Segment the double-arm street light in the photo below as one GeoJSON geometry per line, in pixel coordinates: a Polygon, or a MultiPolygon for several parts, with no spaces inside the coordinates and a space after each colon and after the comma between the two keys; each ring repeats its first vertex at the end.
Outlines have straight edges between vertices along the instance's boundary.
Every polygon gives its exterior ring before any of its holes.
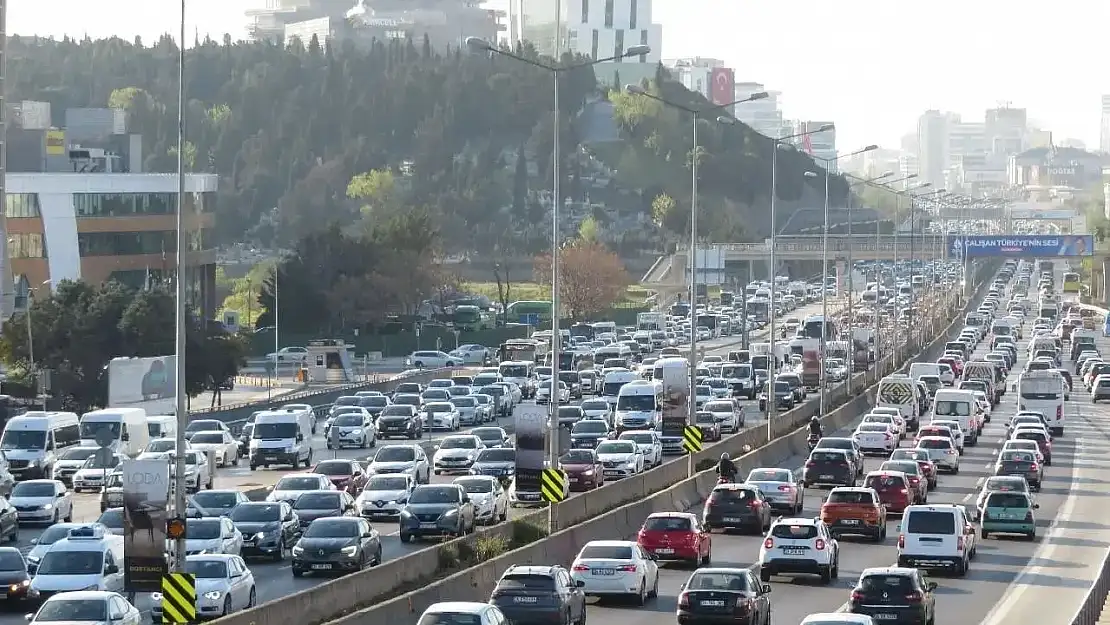
{"type": "MultiPolygon", "coordinates": [[[[853,233],[853,199],[852,188],[861,185],[873,184],[896,175],[893,171],[886,171],[879,175],[868,178],[859,178],[850,174],[846,174],[847,178],[854,180],[849,185],[847,201],[847,236],[848,240],[847,269],[847,290],[848,294],[847,309],[847,331],[849,350],[848,354],[849,388],[849,395],[852,390],[851,383],[854,373],[856,348],[854,334],[854,327],[855,323],[853,301],[855,296],[854,283],[854,265],[853,250],[854,246],[853,233]]],[[[876,212],[876,222],[880,221],[876,212]]],[[[876,316],[878,311],[876,306],[875,312],[876,316]]]]}
{"type": "MultiPolygon", "coordinates": [[[[552,237],[551,244],[552,273],[551,294],[552,301],[551,344],[551,364],[553,371],[551,378],[548,449],[548,461],[552,469],[557,468],[560,450],[558,414],[559,398],[558,389],[561,354],[560,319],[560,231],[561,186],[560,107],[560,79],[562,74],[601,63],[619,60],[628,57],[641,56],[650,53],[650,46],[638,45],[627,48],[622,54],[569,64],[548,64],[498,47],[480,37],[469,37],[464,41],[471,52],[497,54],[547,71],[552,74],[554,86],[553,91],[554,120],[553,125],[552,237]]],[[[550,532],[556,531],[555,508],[553,504],[549,509],[550,532]]]]}
{"type": "MultiPolygon", "coordinates": [[[[819,381],[820,385],[819,400],[819,414],[823,416],[826,412],[827,404],[827,367],[825,363],[827,352],[827,345],[829,324],[828,319],[828,296],[827,279],[829,271],[828,242],[828,236],[830,225],[830,201],[829,184],[832,165],[841,159],[853,157],[878,149],[879,145],[873,144],[855,151],[838,155],[830,158],[824,158],[810,155],[815,159],[824,163],[824,197],[822,239],[822,328],[820,340],[820,359],[821,365],[819,381]]],[[[817,172],[808,171],[804,174],[808,177],[817,177],[817,172]]],[[[851,243],[849,238],[849,248],[851,243]]]]}
{"type": "MultiPolygon", "coordinates": [[[[908,196],[910,211],[909,217],[910,221],[910,249],[909,253],[910,299],[911,316],[909,320],[909,336],[912,340],[917,333],[919,342],[922,337],[920,331],[923,325],[916,322],[920,319],[917,308],[917,295],[913,283],[916,271],[915,266],[917,262],[916,255],[916,238],[917,234],[915,226],[916,220],[916,213],[919,205],[918,199],[933,199],[948,192],[945,188],[927,190],[925,193],[917,194],[910,192],[908,196]]],[[[923,270],[920,275],[924,276],[923,270]]]]}
{"type": "MultiPolygon", "coordinates": [[[[699,153],[698,127],[701,120],[708,114],[716,115],[719,111],[740,104],[764,99],[768,97],[768,92],[756,92],[747,97],[723,104],[716,104],[706,107],[697,107],[676,103],[652,93],[637,85],[627,85],[625,89],[628,93],[645,97],[690,114],[692,119],[691,200],[689,259],[690,279],[689,305],[690,325],[688,414],[686,419],[690,425],[695,425],[697,408],[694,398],[696,383],[696,370],[698,361],[697,344],[697,313],[696,309],[698,277],[697,273],[698,209],[699,153]]],[[[693,473],[693,454],[689,459],[689,473],[693,473]]]]}

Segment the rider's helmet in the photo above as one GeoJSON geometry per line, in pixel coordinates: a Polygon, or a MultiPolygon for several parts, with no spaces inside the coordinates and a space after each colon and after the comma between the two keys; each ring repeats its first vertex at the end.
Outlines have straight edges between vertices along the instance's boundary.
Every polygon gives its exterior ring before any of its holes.
{"type": "Polygon", "coordinates": [[[811,422],[814,423],[819,423],[819,417],[816,415],[815,415],[811,417],[811,422]]]}
{"type": "Polygon", "coordinates": [[[721,460],[729,460],[730,458],[729,454],[726,452],[721,454],[721,460]]]}

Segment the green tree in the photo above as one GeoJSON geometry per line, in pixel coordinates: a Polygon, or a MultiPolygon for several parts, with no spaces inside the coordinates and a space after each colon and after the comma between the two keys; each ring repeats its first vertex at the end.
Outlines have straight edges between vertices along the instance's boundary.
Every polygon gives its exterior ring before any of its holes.
{"type": "Polygon", "coordinates": [[[596,243],[600,242],[601,227],[598,221],[593,216],[589,216],[580,223],[579,227],[578,238],[585,243],[596,243]]]}
{"type": "Polygon", "coordinates": [[[387,216],[396,206],[398,199],[398,190],[393,173],[388,170],[372,170],[353,176],[346,187],[346,197],[364,202],[360,210],[364,216],[379,219],[387,216]]]}

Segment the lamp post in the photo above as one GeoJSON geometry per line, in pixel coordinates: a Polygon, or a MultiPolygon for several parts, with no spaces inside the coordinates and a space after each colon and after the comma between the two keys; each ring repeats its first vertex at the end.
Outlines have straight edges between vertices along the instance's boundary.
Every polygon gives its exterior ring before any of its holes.
{"type": "MultiPolygon", "coordinates": [[[[473,52],[499,55],[551,72],[553,80],[553,168],[552,195],[553,199],[551,255],[552,259],[552,294],[551,355],[552,367],[549,422],[548,461],[552,469],[558,468],[559,451],[558,394],[561,342],[559,323],[560,319],[560,240],[559,225],[562,200],[560,190],[561,177],[560,118],[560,93],[559,86],[561,74],[586,67],[623,58],[648,54],[651,48],[646,45],[631,46],[621,54],[567,65],[551,65],[499,48],[479,37],[469,37],[465,40],[468,48],[473,52]]],[[[556,528],[556,506],[549,505],[549,530],[554,532],[556,528]]],[[[557,8],[556,51],[560,49],[561,27],[557,8]]]]}
{"type": "MultiPolygon", "coordinates": [[[[847,266],[848,275],[847,286],[848,295],[847,308],[847,332],[849,348],[848,376],[849,388],[849,393],[853,391],[852,384],[853,379],[856,349],[854,335],[854,313],[853,302],[855,295],[853,280],[854,274],[854,266],[853,251],[854,247],[853,234],[853,196],[850,188],[863,184],[872,184],[895,175],[893,171],[887,171],[879,175],[868,179],[860,179],[854,176],[847,176],[857,181],[849,184],[847,222],[848,247],[847,266]]],[[[878,311],[876,306],[876,316],[878,311]]]]}
{"type": "MultiPolygon", "coordinates": [[[[26,302],[26,314],[25,314],[28,348],[29,372],[32,382],[35,387],[35,399],[39,399],[41,393],[42,408],[46,412],[46,399],[45,388],[42,387],[41,381],[36,374],[36,363],[34,350],[33,337],[32,304],[33,297],[38,287],[29,287],[26,302]]],[[[52,281],[48,279],[41,283],[41,286],[49,285],[52,281]]]]}
{"type": "MultiPolygon", "coordinates": [[[[185,116],[185,28],[186,0],[180,0],[178,75],[177,162],[176,263],[175,298],[175,346],[176,360],[175,407],[177,423],[174,483],[174,514],[179,517],[184,517],[186,508],[186,440],[185,435],[188,419],[185,371],[186,345],[186,301],[185,268],[187,260],[187,244],[184,200],[185,196],[185,116]]],[[[186,559],[186,541],[183,534],[174,544],[173,570],[178,573],[185,573],[186,559]]]]}
{"type": "MultiPolygon", "coordinates": [[[[744,103],[765,99],[769,95],[765,92],[756,92],[747,97],[723,104],[717,104],[704,108],[695,108],[673,102],[649,92],[638,85],[626,85],[626,91],[632,94],[646,97],[667,106],[689,113],[692,119],[691,200],[689,259],[690,281],[689,303],[690,309],[689,386],[687,423],[695,426],[697,407],[694,400],[696,384],[696,370],[698,362],[697,345],[697,312],[696,308],[698,279],[697,270],[698,209],[699,155],[698,126],[704,115],[744,103]]],[[[694,475],[694,461],[693,454],[688,454],[688,474],[694,475]]]]}
{"type": "Polygon", "coordinates": [[[910,293],[910,307],[912,316],[910,319],[909,336],[912,341],[917,334],[917,340],[921,341],[920,323],[913,323],[919,314],[916,308],[916,291],[913,285],[913,279],[917,272],[915,267],[917,262],[915,246],[917,233],[915,229],[917,205],[914,201],[927,195],[937,195],[945,193],[946,189],[941,188],[922,195],[908,193],[909,207],[910,241],[909,258],[910,293]]]}
{"type": "MultiPolygon", "coordinates": [[[[881,359],[880,340],[881,317],[877,299],[874,313],[874,325],[875,375],[876,382],[880,376],[879,363],[881,359]]],[[[893,185],[918,178],[918,174],[910,174],[903,177],[880,184],[871,183],[878,187],[893,191],[893,185]]],[[[875,224],[875,247],[877,255],[880,250],[881,234],[881,220],[877,214],[875,224]]],[[[876,258],[875,267],[875,278],[877,287],[881,286],[882,281],[881,265],[876,258]]],[[[897,203],[892,222],[895,233],[897,228],[897,203]]],[[[895,263],[897,258],[895,253],[894,259],[895,263]]]]}
{"type": "MultiPolygon", "coordinates": [[[[899,273],[897,268],[898,256],[899,234],[899,225],[896,218],[894,232],[894,249],[893,247],[895,287],[898,287],[899,273]]],[[[911,186],[907,180],[901,192],[897,192],[898,206],[903,196],[910,197],[910,190],[919,189],[924,189],[932,187],[932,183],[926,182],[911,186]]],[[[901,345],[896,336],[892,346],[894,359],[892,365],[897,362],[901,352],[901,345]]],[[[897,313],[893,320],[894,328],[897,329],[898,323],[897,313]]],[[[912,259],[911,261],[911,277],[912,275],[912,259]]],[[[911,294],[912,292],[912,276],[911,278],[911,294]]],[[[912,201],[911,203],[911,217],[912,215],[912,201]]],[[[912,244],[912,230],[911,232],[911,246],[912,244]]],[[[899,334],[895,331],[895,335],[899,334]]]]}

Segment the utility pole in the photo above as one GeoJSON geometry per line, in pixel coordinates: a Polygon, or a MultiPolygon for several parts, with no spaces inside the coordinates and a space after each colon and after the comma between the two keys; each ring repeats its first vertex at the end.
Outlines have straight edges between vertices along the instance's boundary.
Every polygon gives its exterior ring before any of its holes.
{"type": "MultiPolygon", "coordinates": [[[[175,372],[176,376],[175,397],[177,426],[174,477],[174,515],[184,519],[186,508],[186,443],[185,433],[188,423],[187,399],[185,373],[186,343],[186,306],[185,269],[187,261],[187,243],[184,199],[185,195],[185,123],[184,119],[185,93],[185,22],[186,0],[180,0],[180,20],[178,70],[179,74],[178,99],[177,173],[178,181],[176,227],[176,251],[177,273],[175,282],[176,308],[175,347],[176,357],[175,372]]],[[[173,572],[184,573],[186,564],[186,541],[184,533],[175,540],[174,551],[173,572]]]]}

